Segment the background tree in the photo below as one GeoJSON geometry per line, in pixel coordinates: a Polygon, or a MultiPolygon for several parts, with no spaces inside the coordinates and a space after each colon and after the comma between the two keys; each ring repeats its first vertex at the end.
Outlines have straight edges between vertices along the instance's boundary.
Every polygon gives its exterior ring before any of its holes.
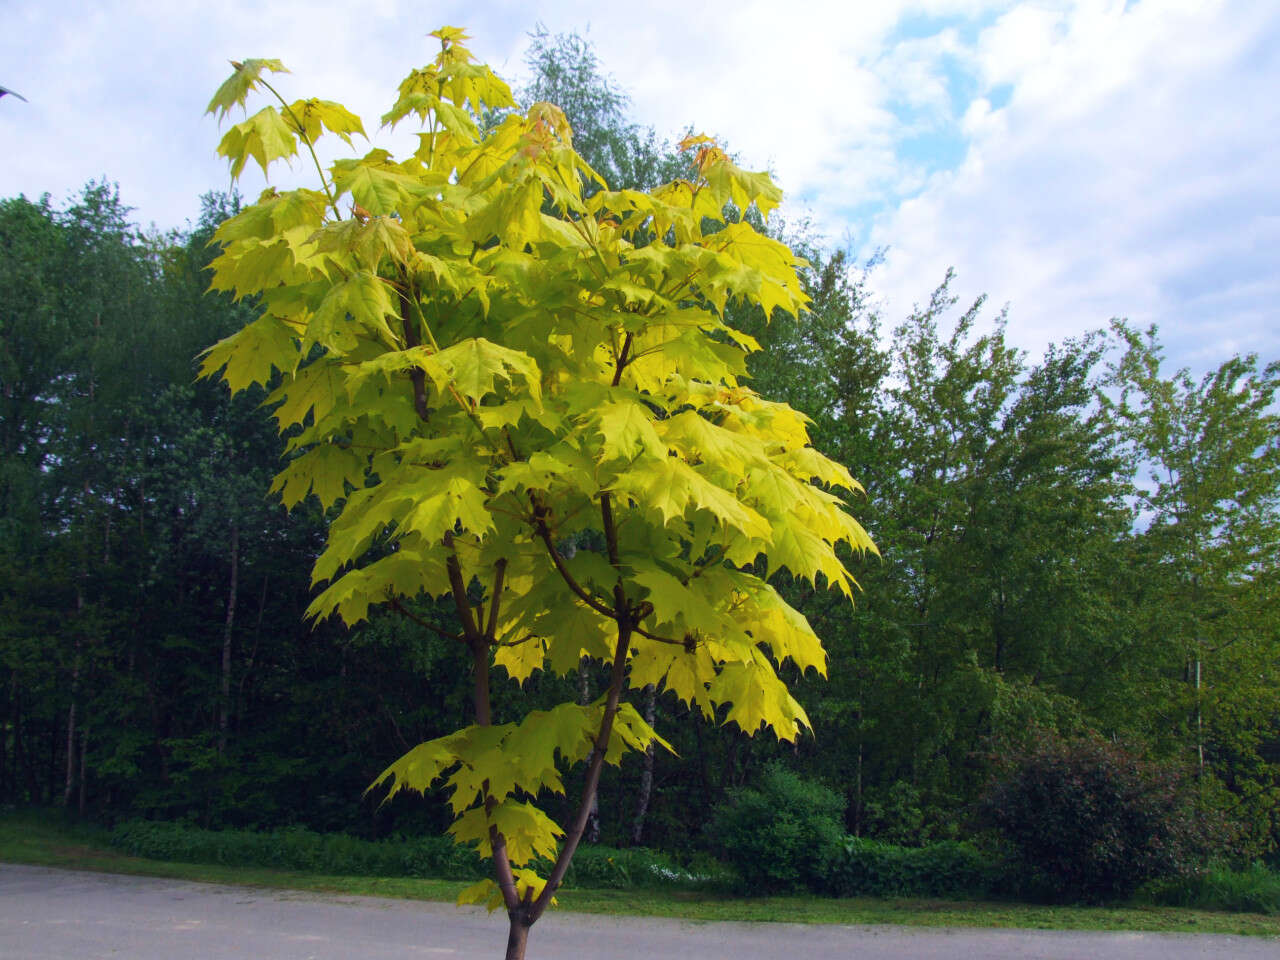
{"type": "MultiPolygon", "coordinates": [[[[733,789],[754,787],[769,762],[845,795],[848,831],[909,844],[969,833],[966,814],[991,772],[990,755],[1022,749],[1032,727],[1121,739],[1150,760],[1206,761],[1196,795],[1244,820],[1252,853],[1275,844],[1274,765],[1280,761],[1280,722],[1274,709],[1274,474],[1267,465],[1266,363],[1224,356],[1208,380],[1165,372],[1154,335],[1081,334],[1036,357],[1012,352],[984,308],[950,348],[966,307],[944,290],[904,320],[870,297],[864,270],[771,215],[766,228],[811,262],[797,271],[810,308],[798,318],[726,300],[723,320],[763,346],[744,355],[751,389],[803,411],[814,447],[849,467],[869,488],[848,502],[887,551],[883,559],[841,555],[864,589],[857,604],[781,574],[771,582],[825,640],[831,681],[784,663],[779,673],[812,717],[816,736],[781,746],[653,689],[653,723],[678,752],[654,755],[647,807],[644,759],[626,763],[598,786],[601,842],[643,842],[680,854],[709,847],[702,825],[733,789]],[[926,320],[934,326],[931,361],[917,364],[917,394],[900,390],[926,320]],[[1193,640],[1203,638],[1198,736],[1193,640]],[[929,547],[922,536],[935,512],[946,519],[929,547]],[[1252,492],[1214,502],[1209,488],[1252,492]],[[922,622],[916,604],[923,591],[934,613],[922,622]],[[1164,488],[1210,518],[1204,526],[1164,488]],[[964,361],[983,333],[989,345],[964,361]]],[[[211,826],[306,826],[373,837],[446,829],[454,815],[443,798],[359,796],[387,759],[472,720],[471,660],[452,598],[418,597],[375,607],[353,628],[330,618],[310,630],[300,618],[315,595],[308,576],[337,510],[309,497],[289,516],[262,493],[267,478],[298,458],[257,409],[283,376],[235,395],[194,377],[191,355],[255,320],[264,304],[209,287],[217,226],[243,209],[235,198],[211,196],[196,224],[172,234],[140,230],[111,186],[95,183],[65,201],[0,200],[0,485],[0,803],[62,803],[99,818],[180,818],[211,826]],[[68,743],[77,643],[81,654],[74,729],[68,743]],[[232,523],[239,535],[231,629],[232,523]]],[[[536,670],[521,684],[491,684],[495,724],[575,699],[594,702],[610,671],[587,662],[588,696],[581,697],[580,674],[536,670]]],[[[564,88],[575,150],[594,168],[611,163],[587,131],[594,125],[631,152],[652,134],[634,126],[622,101],[564,88]]],[[[620,92],[584,40],[532,39],[530,87],[557,69],[558,83],[620,92]]],[[[554,542],[568,563],[591,565],[608,556],[601,531],[580,529],[554,542]]],[[[571,822],[589,764],[559,769],[566,793],[542,804],[553,820],[571,822]]],[[[683,178],[689,158],[654,135],[660,156],[685,165],[656,179],[683,178]]],[[[650,702],[644,688],[621,694],[643,718],[650,702]]],[[[510,107],[485,112],[481,128],[497,131],[510,107]]],[[[540,215],[559,216],[544,193],[540,215]]],[[[747,222],[766,230],[753,206],[747,222]]]]}
{"type": "Polygon", "coordinates": [[[1274,734],[1280,710],[1276,680],[1276,572],[1280,558],[1280,418],[1274,410],[1280,383],[1280,362],[1262,366],[1255,355],[1233,357],[1196,382],[1185,368],[1166,378],[1161,375],[1162,354],[1153,328],[1142,334],[1119,322],[1113,327],[1126,349],[1112,369],[1112,382],[1119,392],[1114,408],[1132,457],[1145,477],[1136,490],[1145,530],[1135,540],[1147,577],[1141,593],[1145,631],[1158,667],[1145,681],[1152,734],[1173,739],[1184,757],[1190,755],[1201,774],[1225,777],[1258,835],[1273,834],[1280,789],[1277,766],[1258,751],[1274,734]]]}

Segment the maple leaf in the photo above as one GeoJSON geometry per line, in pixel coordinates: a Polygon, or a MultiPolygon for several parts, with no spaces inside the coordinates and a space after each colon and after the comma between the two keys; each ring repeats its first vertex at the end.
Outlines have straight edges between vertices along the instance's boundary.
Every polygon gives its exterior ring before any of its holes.
{"type": "Polygon", "coordinates": [[[297,154],[297,137],[275,107],[269,105],[244,121],[231,127],[224,136],[218,148],[218,154],[228,158],[232,180],[238,179],[248,159],[257,160],[265,176],[270,163],[277,159],[287,158],[297,154]]]}
{"type": "Polygon", "coordinates": [[[366,136],[360,118],[341,105],[333,102],[313,98],[306,100],[299,100],[290,105],[284,116],[286,123],[297,133],[304,135],[311,143],[315,143],[326,129],[336,134],[348,144],[352,144],[350,134],[366,136]]]}
{"type": "Polygon", "coordinates": [[[293,507],[310,493],[314,493],[326,509],[338,500],[346,496],[346,484],[354,486],[364,478],[365,458],[337,444],[323,444],[315,447],[290,462],[289,466],[275,477],[270,488],[271,493],[279,492],[285,507],[293,507]]]}
{"type": "Polygon", "coordinates": [[[538,857],[554,859],[558,849],[558,838],[564,837],[564,831],[542,811],[530,803],[507,800],[488,812],[482,807],[472,807],[454,821],[448,831],[459,844],[475,843],[481,857],[493,856],[489,830],[492,823],[507,840],[507,854],[512,864],[523,865],[538,857]]]}
{"type": "Polygon", "coordinates": [[[451,384],[465,397],[476,403],[495,392],[495,381],[499,378],[509,381],[513,373],[521,375],[532,399],[536,401],[541,397],[540,373],[536,362],[525,353],[495,344],[483,338],[472,338],[454,345],[434,355],[429,371],[441,391],[451,384]]]}
{"type": "Polygon", "coordinates": [[[596,411],[594,418],[602,438],[601,449],[604,457],[630,459],[642,454],[652,457],[661,457],[666,453],[655,428],[651,413],[639,399],[625,399],[608,403],[596,411]]]}
{"type": "Polygon", "coordinates": [[[297,359],[294,341],[295,331],[275,317],[266,314],[210,347],[201,354],[200,377],[207,378],[220,371],[232,393],[238,393],[252,384],[266,385],[271,379],[273,370],[291,371],[297,359]]]}
{"type": "Polygon", "coordinates": [[[390,161],[390,156],[385,150],[375,149],[361,159],[344,159],[336,161],[332,168],[332,180],[338,196],[348,193],[374,216],[393,213],[428,195],[429,187],[416,177],[390,161]]]}
{"type": "Polygon", "coordinates": [[[289,73],[279,59],[248,59],[242,62],[230,61],[234,72],[217,90],[206,109],[206,114],[213,113],[221,120],[234,106],[243,106],[248,95],[257,88],[261,81],[261,75],[264,70],[276,73],[289,73]]]}
{"type": "Polygon", "coordinates": [[[348,353],[357,345],[360,336],[372,336],[391,346],[398,345],[398,338],[388,325],[387,318],[398,316],[387,283],[371,270],[359,270],[330,286],[307,325],[307,343],[318,343],[338,354],[348,353]]]}

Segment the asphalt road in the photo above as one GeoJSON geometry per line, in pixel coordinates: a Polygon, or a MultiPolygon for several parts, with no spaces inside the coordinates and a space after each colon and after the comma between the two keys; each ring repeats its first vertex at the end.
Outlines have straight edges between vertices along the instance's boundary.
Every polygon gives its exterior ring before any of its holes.
{"type": "MultiPolygon", "coordinates": [[[[486,960],[501,957],[506,939],[505,916],[443,904],[305,894],[0,864],[0,958],[7,960],[240,960],[406,960],[411,957],[486,960]]],[[[644,958],[691,960],[964,960],[975,957],[1002,960],[1274,960],[1280,957],[1280,940],[1230,936],[734,923],[688,923],[658,919],[615,918],[552,912],[534,927],[529,940],[528,960],[614,960],[644,958]]]]}

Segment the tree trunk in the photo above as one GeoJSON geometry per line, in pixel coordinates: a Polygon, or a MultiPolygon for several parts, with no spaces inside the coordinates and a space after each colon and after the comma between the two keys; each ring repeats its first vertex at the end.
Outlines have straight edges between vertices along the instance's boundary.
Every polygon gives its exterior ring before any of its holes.
{"type": "MultiPolygon", "coordinates": [[[[590,844],[598,843],[600,838],[600,821],[598,795],[592,794],[589,813],[583,839],[590,844]]],[[[580,662],[578,670],[579,690],[579,703],[584,706],[590,704],[590,690],[588,668],[589,659],[584,657],[580,662]]],[[[588,756],[588,766],[590,766],[591,756],[588,756]]]]}
{"type": "MultiPolygon", "coordinates": [[[[71,702],[68,710],[66,736],[66,749],[67,753],[64,788],[62,802],[63,807],[69,807],[75,780],[75,743],[77,704],[81,665],[81,649],[82,643],[79,633],[80,625],[77,623],[77,638],[75,643],[71,689],[71,702]]],[[[76,604],[78,616],[83,612],[83,593],[77,585],[76,604]]]]}
{"type": "Polygon", "coordinates": [[[1201,681],[1202,675],[1202,666],[1198,651],[1194,666],[1195,698],[1196,696],[1195,712],[1197,757],[1198,761],[1197,778],[1203,780],[1205,762],[1204,749],[1201,681]]]}
{"type": "Polygon", "coordinates": [[[14,678],[13,716],[14,744],[13,766],[14,772],[13,778],[15,794],[20,802],[34,804],[38,801],[38,784],[31,755],[32,749],[29,742],[24,743],[23,736],[24,728],[20,690],[14,678]]]}
{"type": "Polygon", "coordinates": [[[8,728],[0,728],[0,798],[7,798],[9,794],[10,779],[9,774],[9,764],[10,752],[8,746],[8,728]]]}
{"type": "MultiPolygon", "coordinates": [[[[244,710],[245,688],[254,668],[261,638],[261,631],[265,608],[269,578],[269,574],[264,574],[259,606],[255,622],[252,647],[245,662],[237,685],[234,706],[236,721],[235,732],[240,734],[244,710]]],[[[346,663],[344,658],[342,669],[342,675],[345,680],[346,663]]]]}
{"type": "Polygon", "coordinates": [[[230,555],[231,571],[222,646],[220,700],[218,723],[219,727],[217,749],[219,757],[225,752],[230,709],[230,688],[232,637],[237,598],[239,541],[238,524],[233,521],[231,529],[231,546],[230,555]]]}
{"type": "Polygon", "coordinates": [[[524,960],[530,926],[517,912],[512,912],[510,916],[509,936],[504,960],[524,960]]]}
{"type": "Polygon", "coordinates": [[[68,711],[66,746],[67,753],[64,788],[62,802],[63,807],[69,807],[75,782],[75,761],[76,757],[75,742],[77,705],[73,694],[73,698],[68,711]]]}
{"type": "MultiPolygon", "coordinates": [[[[641,846],[645,821],[652,794],[655,749],[651,741],[645,749],[636,812],[632,830],[632,843],[636,846],[641,846]]],[[[644,689],[644,719],[651,728],[655,722],[656,691],[653,684],[647,684],[644,689]]]]}
{"type": "Polygon", "coordinates": [[[80,750],[78,796],[78,812],[80,817],[84,817],[86,810],[86,776],[88,728],[85,724],[81,729],[80,738],[80,750]]]}
{"type": "Polygon", "coordinates": [[[853,835],[861,838],[863,823],[863,744],[861,739],[860,718],[859,714],[859,739],[857,747],[857,753],[855,773],[855,793],[853,835]]]}

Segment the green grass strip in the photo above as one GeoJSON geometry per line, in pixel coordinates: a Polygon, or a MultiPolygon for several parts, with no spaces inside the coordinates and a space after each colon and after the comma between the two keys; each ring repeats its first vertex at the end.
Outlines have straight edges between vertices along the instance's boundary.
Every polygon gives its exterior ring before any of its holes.
{"type": "MultiPolygon", "coordinates": [[[[704,922],[727,921],[910,925],[915,926],[1208,933],[1280,937],[1280,917],[1155,906],[1101,907],[1054,906],[974,901],[858,898],[832,899],[801,895],[746,898],[691,891],[577,889],[564,891],[559,897],[561,910],[624,916],[652,916],[704,922]]],[[[468,881],[332,876],[295,871],[165,862],[122,855],[106,847],[104,830],[50,823],[45,816],[0,814],[0,860],[54,867],[255,887],[416,900],[453,901],[468,881]]]]}

